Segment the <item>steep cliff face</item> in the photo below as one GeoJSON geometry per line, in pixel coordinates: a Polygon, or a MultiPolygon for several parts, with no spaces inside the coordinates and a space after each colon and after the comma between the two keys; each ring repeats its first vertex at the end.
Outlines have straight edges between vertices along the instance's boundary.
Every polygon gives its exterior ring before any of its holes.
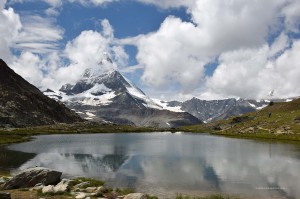
{"type": "Polygon", "coordinates": [[[39,89],[29,83],[7,66],[7,65],[1,58],[0,60],[0,126],[6,126],[19,127],[41,125],[53,124],[58,123],[71,123],[79,121],[83,121],[76,113],[67,108],[61,103],[56,102],[55,100],[51,99],[43,94],[39,89]]]}

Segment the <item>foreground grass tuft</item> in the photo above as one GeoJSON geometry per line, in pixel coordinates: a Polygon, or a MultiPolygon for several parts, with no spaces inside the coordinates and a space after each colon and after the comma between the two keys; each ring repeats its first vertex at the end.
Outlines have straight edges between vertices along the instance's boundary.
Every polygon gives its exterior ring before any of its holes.
{"type": "Polygon", "coordinates": [[[119,195],[129,195],[127,194],[135,193],[135,190],[131,188],[126,188],[122,189],[118,188],[114,191],[119,195]]]}
{"type": "Polygon", "coordinates": [[[74,186],[83,182],[88,182],[87,184],[82,186],[81,188],[84,188],[82,189],[89,187],[96,187],[103,186],[105,183],[103,181],[99,180],[97,180],[90,178],[78,177],[80,178],[77,178],[73,179],[70,183],[70,187],[74,187],[74,186]]]}
{"type": "Polygon", "coordinates": [[[149,194],[146,195],[147,199],[158,199],[158,197],[157,196],[147,195],[149,194]]]}

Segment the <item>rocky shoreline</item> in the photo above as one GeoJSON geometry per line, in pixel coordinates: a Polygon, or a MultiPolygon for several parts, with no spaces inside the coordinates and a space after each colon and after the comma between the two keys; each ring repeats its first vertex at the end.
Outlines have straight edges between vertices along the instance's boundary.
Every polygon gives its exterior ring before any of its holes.
{"type": "MultiPolygon", "coordinates": [[[[32,167],[34,168],[29,168],[22,171],[14,177],[0,177],[0,199],[16,199],[12,196],[11,191],[16,189],[33,193],[36,197],[34,198],[45,198],[59,196],[58,198],[92,199],[96,198],[99,199],[145,199],[149,198],[153,199],[158,197],[149,196],[143,193],[134,193],[134,191],[130,189],[114,189],[106,186],[104,182],[93,179],[86,178],[66,179],[61,179],[62,172],[52,170],[47,168],[39,167],[32,167]]],[[[17,199],[23,199],[22,197],[17,199]]]]}

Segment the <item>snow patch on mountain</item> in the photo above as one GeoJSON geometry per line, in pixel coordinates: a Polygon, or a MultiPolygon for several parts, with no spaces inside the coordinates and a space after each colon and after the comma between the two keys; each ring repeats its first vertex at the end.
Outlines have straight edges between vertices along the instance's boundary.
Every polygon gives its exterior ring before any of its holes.
{"type": "Polygon", "coordinates": [[[96,117],[96,115],[90,112],[86,112],[86,115],[89,116],[84,119],[91,120],[95,117],[96,117]]]}
{"type": "Polygon", "coordinates": [[[147,96],[129,80],[125,77],[123,76],[124,79],[128,82],[129,86],[126,86],[126,88],[129,94],[133,97],[141,100],[145,102],[143,105],[148,108],[150,108],[162,110],[163,108],[163,107],[156,103],[155,102],[155,101],[147,96]]]}
{"type": "Polygon", "coordinates": [[[174,112],[183,112],[185,111],[181,110],[181,106],[169,106],[169,102],[167,102],[157,99],[153,99],[154,102],[159,105],[162,109],[167,110],[174,112]]]}

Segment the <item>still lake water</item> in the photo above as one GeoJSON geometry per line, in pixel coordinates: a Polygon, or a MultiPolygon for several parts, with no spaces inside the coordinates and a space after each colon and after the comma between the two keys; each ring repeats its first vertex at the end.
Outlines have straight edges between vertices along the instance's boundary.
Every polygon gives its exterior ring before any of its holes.
{"type": "Polygon", "coordinates": [[[93,134],[71,135],[54,135],[38,136],[32,142],[11,145],[5,148],[0,148],[0,170],[9,170],[13,173],[31,166],[43,166],[64,172],[66,177],[82,176],[102,179],[116,187],[130,187],[142,192],[146,192],[163,197],[178,193],[198,194],[205,193],[219,193],[239,195],[248,198],[300,198],[300,146],[289,144],[270,143],[248,140],[227,138],[214,136],[184,133],[130,133],[128,134],[93,134]]]}

